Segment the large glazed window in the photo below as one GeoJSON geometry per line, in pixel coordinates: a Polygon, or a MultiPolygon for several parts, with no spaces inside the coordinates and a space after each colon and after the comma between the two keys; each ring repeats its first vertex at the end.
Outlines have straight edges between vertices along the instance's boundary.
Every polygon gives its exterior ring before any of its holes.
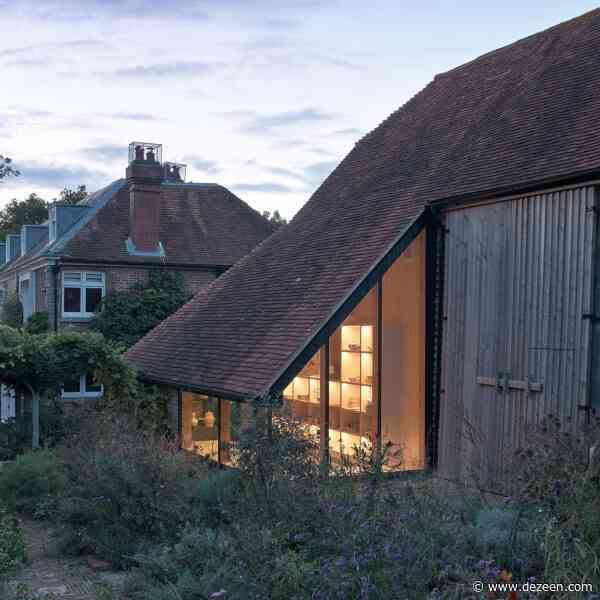
{"type": "Polygon", "coordinates": [[[68,271],[63,274],[63,316],[69,318],[91,318],[94,314],[105,293],[105,279],[103,273],[93,272],[76,272],[68,271]]]}
{"type": "Polygon", "coordinates": [[[217,462],[219,451],[219,403],[218,399],[199,394],[183,391],[181,407],[181,439],[183,448],[194,452],[217,462]]]}
{"type": "Polygon", "coordinates": [[[302,370],[293,380],[284,391],[283,396],[289,408],[293,418],[307,425],[307,431],[313,434],[317,434],[320,426],[320,403],[321,399],[320,388],[320,352],[317,352],[308,362],[302,370]]]}
{"type": "Polygon", "coordinates": [[[329,391],[329,439],[331,458],[337,460],[342,454],[353,456],[356,447],[372,442],[376,435],[377,418],[374,370],[377,305],[376,292],[373,288],[330,338],[329,391]]]}
{"type": "Polygon", "coordinates": [[[423,468],[425,461],[425,342],[426,312],[425,289],[425,233],[423,231],[383,276],[382,295],[381,389],[381,418],[383,443],[391,442],[401,458],[401,467],[406,469],[423,468]]]}

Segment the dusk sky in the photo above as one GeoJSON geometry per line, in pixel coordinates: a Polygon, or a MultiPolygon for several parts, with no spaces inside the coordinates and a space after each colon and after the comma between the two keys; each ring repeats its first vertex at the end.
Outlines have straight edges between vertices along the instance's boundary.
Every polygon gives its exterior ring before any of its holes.
{"type": "Polygon", "coordinates": [[[188,181],[222,183],[259,211],[276,209],[291,218],[354,144],[438,74],[491,50],[597,7],[597,2],[581,0],[425,2],[319,0],[238,0],[161,2],[150,0],[0,0],[0,154],[10,155],[23,175],[0,184],[0,207],[12,197],[23,198],[33,191],[50,200],[64,187],[86,184],[90,192],[124,175],[129,141],[162,142],[164,160],[188,163],[188,181]]]}

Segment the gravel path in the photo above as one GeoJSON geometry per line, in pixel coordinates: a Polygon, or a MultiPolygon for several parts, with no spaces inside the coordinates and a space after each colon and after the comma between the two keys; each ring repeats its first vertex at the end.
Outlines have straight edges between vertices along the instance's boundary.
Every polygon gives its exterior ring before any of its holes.
{"type": "Polygon", "coordinates": [[[34,598],[50,600],[120,600],[125,597],[118,593],[124,578],[123,573],[105,572],[95,572],[83,558],[67,558],[58,556],[53,550],[48,523],[28,520],[21,521],[27,545],[30,563],[8,584],[12,586],[26,586],[34,598]]]}

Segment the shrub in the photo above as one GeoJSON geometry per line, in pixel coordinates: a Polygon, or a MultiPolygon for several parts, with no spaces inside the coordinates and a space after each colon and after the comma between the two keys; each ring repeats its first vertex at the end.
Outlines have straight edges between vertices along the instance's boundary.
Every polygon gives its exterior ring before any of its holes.
{"type": "MultiPolygon", "coordinates": [[[[133,598],[159,600],[203,597],[297,599],[372,598],[426,598],[435,588],[463,598],[474,580],[498,576],[502,568],[509,568],[518,576],[525,576],[530,562],[510,552],[511,539],[482,536],[476,522],[485,527],[486,518],[498,524],[509,513],[511,523],[518,522],[511,506],[503,509],[502,518],[487,515],[479,498],[447,489],[423,476],[402,476],[395,480],[385,480],[381,475],[381,462],[365,455],[361,464],[352,466],[355,477],[323,477],[314,439],[307,438],[301,426],[286,418],[274,417],[271,431],[266,427],[269,417],[258,416],[250,422],[234,452],[240,471],[236,473],[210,472],[198,489],[197,499],[201,506],[183,535],[174,543],[158,546],[136,555],[137,569],[129,584],[133,598]]],[[[523,539],[534,539],[527,522],[521,525],[523,539]]],[[[526,544],[514,551],[525,551],[526,544]]]]}
{"type": "Polygon", "coordinates": [[[25,331],[30,334],[40,334],[49,331],[49,320],[48,313],[44,311],[40,311],[32,314],[27,321],[25,325],[25,331]]]}
{"type": "Polygon", "coordinates": [[[185,288],[182,274],[163,270],[155,270],[150,272],[149,282],[146,287],[139,286],[127,291],[109,294],[103,301],[99,311],[90,324],[90,328],[100,332],[107,338],[118,344],[128,347],[132,345],[148,332],[180,307],[190,297],[185,288]]]}
{"type": "Polygon", "coordinates": [[[10,292],[6,297],[1,307],[1,311],[0,320],[4,325],[15,328],[20,328],[23,324],[23,307],[16,292],[10,292]]]}
{"type": "Polygon", "coordinates": [[[5,461],[12,460],[27,450],[31,448],[31,442],[32,438],[31,431],[31,423],[28,419],[14,418],[0,423],[0,461],[5,461]]]}
{"type": "Polygon", "coordinates": [[[0,507],[0,581],[15,573],[27,560],[27,556],[26,547],[22,531],[17,520],[0,507]]]}
{"type": "Polygon", "coordinates": [[[179,531],[190,517],[193,506],[196,479],[203,471],[197,460],[179,452],[174,443],[157,435],[139,430],[132,419],[112,414],[100,415],[96,421],[87,423],[61,450],[61,457],[67,472],[67,482],[59,501],[58,519],[63,525],[62,548],[71,553],[92,551],[119,566],[127,565],[130,556],[146,543],[173,542],[179,531]]]}
{"type": "Polygon", "coordinates": [[[5,464],[0,471],[0,500],[11,511],[21,512],[30,516],[39,517],[45,516],[49,503],[52,503],[64,484],[64,472],[54,452],[46,450],[40,450],[27,453],[18,457],[14,462],[5,464]]]}

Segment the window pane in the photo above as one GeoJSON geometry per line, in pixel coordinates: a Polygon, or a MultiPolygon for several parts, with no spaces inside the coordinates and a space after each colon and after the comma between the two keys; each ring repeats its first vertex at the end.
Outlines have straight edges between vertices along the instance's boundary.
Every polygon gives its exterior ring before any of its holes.
{"type": "Polygon", "coordinates": [[[189,392],[182,392],[182,448],[193,451],[212,460],[218,461],[219,426],[218,419],[218,400],[210,397],[189,392]]]}
{"type": "Polygon", "coordinates": [[[425,462],[425,233],[423,232],[393,264],[383,277],[382,318],[382,435],[383,443],[391,442],[398,455],[395,466],[407,469],[423,467],[425,462]]]}
{"type": "Polygon", "coordinates": [[[290,385],[284,391],[284,398],[292,418],[306,424],[308,432],[317,435],[320,424],[320,351],[318,351],[308,362],[299,374],[295,377],[290,385]]]}
{"type": "Polygon", "coordinates": [[[251,406],[247,403],[235,402],[221,399],[221,463],[226,465],[235,466],[236,453],[235,449],[240,437],[242,430],[247,424],[250,417],[251,406]]]}
{"type": "Polygon", "coordinates": [[[103,277],[103,273],[92,273],[88,272],[87,274],[86,272],[86,281],[89,282],[102,282],[103,277]]]}
{"type": "Polygon", "coordinates": [[[96,309],[102,298],[102,288],[85,288],[86,308],[86,312],[91,313],[95,312],[96,309]]]}
{"type": "Polygon", "coordinates": [[[80,393],[80,378],[78,377],[65,381],[63,385],[63,393],[80,393]]]}
{"type": "Polygon", "coordinates": [[[80,288],[66,287],[64,289],[64,313],[77,313],[81,312],[81,293],[80,288]]]}
{"type": "Polygon", "coordinates": [[[70,281],[77,282],[81,281],[81,273],[75,272],[65,272],[64,275],[64,280],[66,281],[70,281]]]}
{"type": "Polygon", "coordinates": [[[98,393],[102,392],[102,387],[100,383],[95,381],[91,374],[87,374],[85,380],[85,392],[90,393],[98,393]]]}
{"type": "Polygon", "coordinates": [[[339,460],[342,454],[351,457],[355,452],[355,447],[360,446],[370,448],[376,433],[376,408],[373,400],[376,396],[373,390],[374,354],[374,343],[376,316],[376,292],[373,288],[330,338],[330,382],[329,386],[330,422],[330,451],[332,460],[339,460]]]}

